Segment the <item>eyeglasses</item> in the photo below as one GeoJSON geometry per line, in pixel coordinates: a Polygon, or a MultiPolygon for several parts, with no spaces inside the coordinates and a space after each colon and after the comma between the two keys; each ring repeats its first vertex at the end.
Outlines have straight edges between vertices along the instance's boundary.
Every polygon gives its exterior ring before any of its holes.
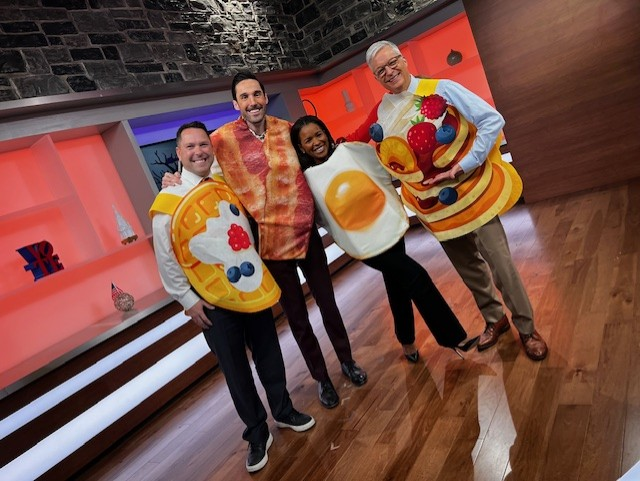
{"type": "Polygon", "coordinates": [[[402,55],[398,55],[396,56],[391,58],[386,64],[381,67],[380,67],[374,71],[374,74],[376,78],[381,79],[385,76],[387,67],[388,68],[393,69],[395,69],[402,55]]]}

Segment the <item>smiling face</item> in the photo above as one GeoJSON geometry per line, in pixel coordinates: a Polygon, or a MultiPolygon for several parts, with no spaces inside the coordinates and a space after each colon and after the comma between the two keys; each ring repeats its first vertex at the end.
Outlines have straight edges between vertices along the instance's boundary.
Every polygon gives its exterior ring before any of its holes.
{"type": "Polygon", "coordinates": [[[268,103],[268,98],[262,89],[259,82],[253,79],[247,79],[239,82],[235,88],[235,99],[233,103],[235,109],[240,111],[241,115],[249,125],[254,132],[261,133],[264,131],[264,121],[266,113],[266,106],[268,103]]]}
{"type": "Polygon", "coordinates": [[[397,54],[391,47],[385,46],[379,50],[370,62],[370,67],[379,83],[386,89],[393,93],[400,93],[408,89],[410,82],[410,76],[406,59],[402,56],[397,54]]]}
{"type": "Polygon", "coordinates": [[[176,152],[181,163],[184,169],[201,177],[205,177],[209,175],[214,158],[212,152],[212,146],[207,132],[199,128],[186,128],[181,133],[177,143],[176,152]]]}
{"type": "Polygon", "coordinates": [[[302,151],[314,160],[316,164],[324,162],[329,156],[329,140],[327,136],[320,126],[314,123],[310,123],[300,128],[299,140],[299,144],[302,151]]]}

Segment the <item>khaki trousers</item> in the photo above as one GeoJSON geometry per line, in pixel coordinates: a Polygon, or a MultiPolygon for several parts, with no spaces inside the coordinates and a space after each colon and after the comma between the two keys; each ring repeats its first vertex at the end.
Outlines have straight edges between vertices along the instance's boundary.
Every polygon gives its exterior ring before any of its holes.
{"type": "Polygon", "coordinates": [[[461,237],[441,242],[442,247],[465,284],[471,291],[486,323],[495,323],[504,316],[503,306],[497,293],[496,287],[500,292],[505,303],[512,315],[512,321],[521,334],[530,334],[534,331],[533,310],[520,276],[513,262],[504,229],[497,215],[491,221],[472,232],[461,237]]]}

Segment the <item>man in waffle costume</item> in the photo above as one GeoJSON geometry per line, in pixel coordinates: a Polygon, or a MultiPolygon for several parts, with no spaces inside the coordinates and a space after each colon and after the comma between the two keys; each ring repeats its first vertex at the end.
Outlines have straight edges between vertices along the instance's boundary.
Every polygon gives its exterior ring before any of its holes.
{"type": "Polygon", "coordinates": [[[183,167],[182,184],[164,188],[157,196],[150,210],[152,220],[154,249],[162,282],[168,293],[185,308],[185,312],[202,330],[207,343],[216,356],[228,386],[237,413],[246,426],[242,436],[249,444],[246,467],[249,472],[255,472],[265,466],[268,460],[267,452],[273,440],[267,424],[267,414],[257,391],[246,351],[247,347],[251,350],[257,373],[265,389],[268,401],[276,426],[302,432],[316,424],[313,418],[294,409],[286,385],[285,369],[271,308],[280,298],[280,290],[254,248],[250,227],[239,200],[221,178],[209,178],[214,155],[205,125],[197,121],[182,125],[178,130],[176,151],[183,167]]]}
{"type": "Polygon", "coordinates": [[[407,62],[396,45],[387,41],[379,41],[370,46],[366,54],[367,62],[377,80],[388,91],[361,127],[344,139],[378,142],[379,157],[383,167],[402,183],[401,194],[404,204],[415,213],[420,221],[440,242],[450,260],[473,295],[487,325],[478,344],[478,349],[482,351],[496,344],[500,335],[509,330],[509,323],[496,289],[500,290],[528,357],[534,360],[544,360],[548,351],[545,341],[535,329],[532,306],[510,253],[507,239],[498,215],[513,207],[522,193],[522,182],[514,168],[502,160],[499,150],[499,138],[504,122],[502,116],[479,97],[453,81],[416,78],[409,73],[407,62]]]}

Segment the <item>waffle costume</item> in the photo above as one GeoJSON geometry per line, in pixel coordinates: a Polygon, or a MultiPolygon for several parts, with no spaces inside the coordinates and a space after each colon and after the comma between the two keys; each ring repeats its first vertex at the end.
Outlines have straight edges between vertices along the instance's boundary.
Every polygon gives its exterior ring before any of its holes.
{"type": "Polygon", "coordinates": [[[249,224],[238,198],[220,178],[199,183],[194,187],[179,185],[163,189],[157,196],[150,210],[151,217],[159,213],[171,215],[171,240],[174,253],[179,264],[190,283],[201,298],[216,306],[239,312],[259,312],[275,304],[280,296],[280,290],[253,247],[253,240],[249,224]]]}
{"type": "Polygon", "coordinates": [[[392,95],[385,94],[377,109],[377,119],[382,139],[379,144],[380,161],[387,171],[402,182],[401,197],[406,206],[413,211],[424,226],[441,242],[468,234],[510,208],[516,203],[522,192],[522,182],[514,168],[502,160],[499,148],[499,140],[491,145],[482,145],[486,140],[478,137],[479,133],[473,119],[474,108],[463,114],[461,108],[466,102],[457,105],[437,93],[440,82],[454,92],[465,92],[457,84],[444,80],[414,78],[412,84],[414,90],[392,95]],[[462,166],[465,173],[454,180],[445,181],[434,185],[425,185],[425,181],[441,172],[446,171],[473,153],[471,149],[479,147],[484,150],[471,170],[462,166]]]}

